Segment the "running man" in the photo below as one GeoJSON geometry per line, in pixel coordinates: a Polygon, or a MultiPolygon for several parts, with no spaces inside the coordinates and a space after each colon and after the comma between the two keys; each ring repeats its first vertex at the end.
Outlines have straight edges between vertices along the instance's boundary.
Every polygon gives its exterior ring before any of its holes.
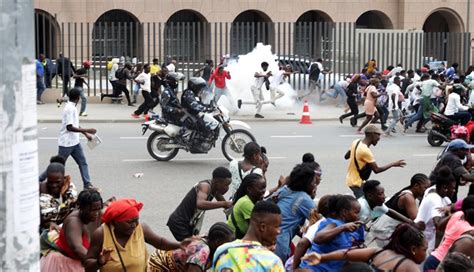
{"type": "Polygon", "coordinates": [[[261,62],[261,69],[254,74],[255,79],[255,83],[251,87],[252,95],[253,93],[254,102],[245,102],[240,99],[239,98],[237,102],[239,110],[242,104],[251,105],[256,105],[257,111],[254,118],[264,118],[264,116],[260,114],[263,104],[270,103],[270,101],[265,101],[262,91],[262,87],[264,82],[268,90],[269,86],[269,77],[272,76],[272,72],[268,70],[269,64],[266,62],[261,62]]]}

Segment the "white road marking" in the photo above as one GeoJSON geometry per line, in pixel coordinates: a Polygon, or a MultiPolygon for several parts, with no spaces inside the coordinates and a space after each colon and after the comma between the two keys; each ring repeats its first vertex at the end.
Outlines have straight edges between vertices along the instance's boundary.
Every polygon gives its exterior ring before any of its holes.
{"type": "Polygon", "coordinates": [[[134,137],[120,137],[121,140],[137,140],[148,139],[148,137],[142,136],[136,136],[134,137]]]}
{"type": "Polygon", "coordinates": [[[438,155],[439,154],[414,154],[411,156],[418,157],[434,157],[438,155]]]}
{"type": "MultiPolygon", "coordinates": [[[[186,158],[174,159],[171,161],[214,161],[225,160],[224,156],[219,158],[186,158]]],[[[123,159],[122,162],[143,162],[156,161],[155,159],[123,159]]],[[[269,157],[269,159],[273,160],[277,160],[286,159],[286,157],[269,157]]]]}
{"type": "Polygon", "coordinates": [[[310,135],[276,135],[272,136],[269,137],[273,138],[311,138],[314,136],[310,135]]]}
{"type": "Polygon", "coordinates": [[[59,138],[57,137],[38,137],[38,140],[56,140],[59,138]]]}

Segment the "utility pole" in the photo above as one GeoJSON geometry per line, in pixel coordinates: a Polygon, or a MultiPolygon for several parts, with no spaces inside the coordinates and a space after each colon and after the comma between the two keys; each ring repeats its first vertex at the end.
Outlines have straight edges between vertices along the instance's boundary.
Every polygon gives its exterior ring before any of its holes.
{"type": "Polygon", "coordinates": [[[34,51],[34,13],[32,0],[0,0],[0,271],[39,271],[39,211],[37,133],[36,92],[36,69],[34,51]]]}

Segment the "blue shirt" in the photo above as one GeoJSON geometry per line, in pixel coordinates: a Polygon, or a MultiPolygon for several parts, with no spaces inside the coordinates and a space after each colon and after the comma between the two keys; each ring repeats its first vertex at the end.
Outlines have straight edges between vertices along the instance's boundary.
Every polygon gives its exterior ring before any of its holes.
{"type": "Polygon", "coordinates": [[[281,210],[282,222],[280,226],[281,233],[277,236],[277,240],[275,253],[285,262],[291,254],[289,244],[309,216],[312,209],[315,208],[315,203],[306,192],[298,191],[292,191],[289,187],[285,186],[278,190],[277,194],[278,198],[277,204],[281,210]]]}
{"type": "MultiPolygon", "coordinates": [[[[316,252],[320,254],[332,252],[338,250],[350,248],[352,245],[353,235],[349,232],[342,232],[336,236],[330,241],[326,243],[322,244],[318,244],[313,242],[311,247],[307,253],[316,252]]],[[[312,271],[323,272],[339,271],[342,267],[345,261],[331,261],[325,262],[315,266],[310,266],[306,261],[302,261],[300,267],[303,268],[309,269],[312,271]]],[[[320,231],[330,224],[334,224],[338,227],[346,223],[342,221],[337,219],[330,218],[326,218],[320,225],[318,231],[320,231]]]]}
{"type": "Polygon", "coordinates": [[[44,68],[42,64],[39,60],[36,60],[36,71],[37,77],[38,77],[42,78],[44,75],[44,68]]]}

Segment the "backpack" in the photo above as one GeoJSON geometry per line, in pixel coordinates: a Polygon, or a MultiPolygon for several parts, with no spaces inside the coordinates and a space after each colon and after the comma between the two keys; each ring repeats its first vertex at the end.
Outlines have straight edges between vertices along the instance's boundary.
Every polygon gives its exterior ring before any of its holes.
{"type": "Polygon", "coordinates": [[[319,76],[321,72],[320,68],[319,70],[319,65],[317,63],[313,63],[310,67],[310,72],[309,70],[310,76],[309,74],[310,79],[317,81],[319,80],[319,76]]]}
{"type": "Polygon", "coordinates": [[[115,77],[120,80],[126,79],[126,75],[124,71],[124,68],[120,68],[118,69],[117,69],[115,73],[115,77]]]}

